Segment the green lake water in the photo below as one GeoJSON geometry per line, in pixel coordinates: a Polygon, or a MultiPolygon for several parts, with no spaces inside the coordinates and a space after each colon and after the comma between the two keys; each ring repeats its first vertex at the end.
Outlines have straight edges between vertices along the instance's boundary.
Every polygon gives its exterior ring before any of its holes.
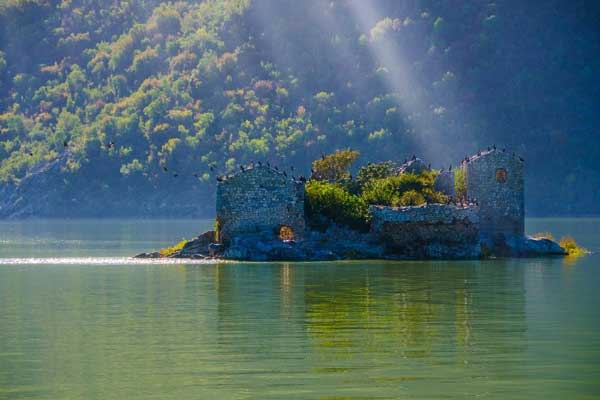
{"type": "Polygon", "coordinates": [[[0,399],[466,399],[600,399],[600,219],[532,219],[527,221],[527,232],[550,231],[558,237],[569,233],[595,253],[578,259],[564,258],[443,262],[222,263],[184,262],[134,262],[127,256],[167,245],[211,227],[211,221],[75,220],[0,222],[0,399]]]}

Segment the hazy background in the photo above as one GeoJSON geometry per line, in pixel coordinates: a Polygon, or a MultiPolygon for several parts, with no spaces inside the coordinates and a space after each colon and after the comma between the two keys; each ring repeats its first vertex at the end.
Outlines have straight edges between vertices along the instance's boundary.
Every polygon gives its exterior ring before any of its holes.
{"type": "Polygon", "coordinates": [[[362,151],[361,162],[421,156],[439,168],[493,144],[517,152],[526,159],[526,207],[529,215],[599,215],[600,205],[600,2],[579,0],[558,1],[312,0],[228,0],[163,2],[154,0],[107,1],[0,0],[0,217],[55,216],[211,216],[216,177],[252,160],[264,160],[306,175],[311,160],[339,148],[351,147],[362,151]]]}

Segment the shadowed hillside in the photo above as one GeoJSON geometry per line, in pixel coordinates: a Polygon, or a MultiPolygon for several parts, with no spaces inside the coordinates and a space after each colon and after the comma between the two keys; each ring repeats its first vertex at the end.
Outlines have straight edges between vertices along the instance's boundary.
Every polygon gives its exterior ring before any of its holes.
{"type": "Polygon", "coordinates": [[[360,150],[363,160],[403,159],[417,153],[439,169],[493,144],[516,151],[526,159],[526,207],[531,215],[600,214],[600,6],[588,0],[531,2],[518,0],[457,2],[429,0],[217,0],[162,2],[155,0],[106,1],[78,0],[0,0],[0,216],[208,216],[214,212],[215,178],[253,160],[261,160],[308,175],[310,161],[335,149],[350,147],[360,150]]]}

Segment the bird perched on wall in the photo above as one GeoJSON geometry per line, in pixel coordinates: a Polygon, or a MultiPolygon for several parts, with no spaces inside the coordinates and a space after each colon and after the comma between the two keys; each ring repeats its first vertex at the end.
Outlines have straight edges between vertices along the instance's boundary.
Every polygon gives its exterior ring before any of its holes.
{"type": "Polygon", "coordinates": [[[477,156],[481,156],[481,151],[478,151],[477,156]]]}
{"type": "Polygon", "coordinates": [[[430,171],[431,167],[431,163],[428,164],[428,168],[430,171]]]}
{"type": "Polygon", "coordinates": [[[409,160],[405,158],[403,164],[406,164],[408,161],[409,160]]]}
{"type": "Polygon", "coordinates": [[[453,171],[452,170],[452,165],[450,165],[449,168],[449,172],[453,171]]]}
{"type": "Polygon", "coordinates": [[[488,152],[492,150],[491,149],[488,145],[487,150],[488,152]]]}
{"type": "Polygon", "coordinates": [[[324,160],[325,160],[325,156],[322,152],[321,154],[321,159],[324,160]]]}
{"type": "Polygon", "coordinates": [[[496,150],[496,146],[497,145],[493,144],[492,149],[495,150],[496,150]]]}
{"type": "Polygon", "coordinates": [[[415,161],[416,159],[416,155],[413,154],[412,159],[412,161],[415,161]]]}

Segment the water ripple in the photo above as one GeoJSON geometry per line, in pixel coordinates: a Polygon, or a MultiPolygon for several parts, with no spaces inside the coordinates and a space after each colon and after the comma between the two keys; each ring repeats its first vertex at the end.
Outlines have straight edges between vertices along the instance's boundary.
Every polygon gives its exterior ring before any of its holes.
{"type": "Polygon", "coordinates": [[[138,259],[130,257],[50,257],[48,258],[0,258],[0,265],[158,265],[201,264],[213,264],[217,261],[213,260],[181,259],[138,259]]]}

